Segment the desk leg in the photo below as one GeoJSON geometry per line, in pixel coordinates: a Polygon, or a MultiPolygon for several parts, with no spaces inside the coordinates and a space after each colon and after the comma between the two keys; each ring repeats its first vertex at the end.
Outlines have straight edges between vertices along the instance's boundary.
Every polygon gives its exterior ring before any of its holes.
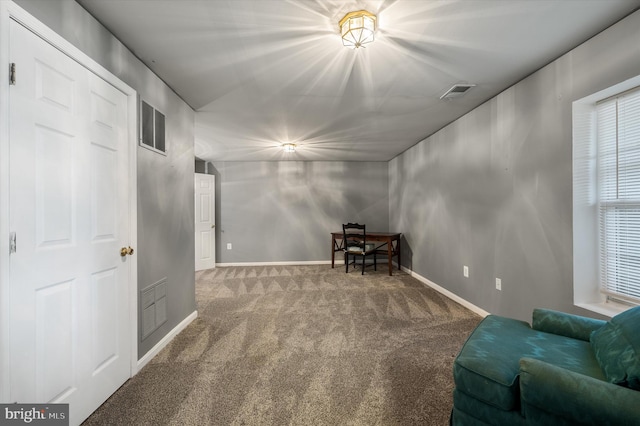
{"type": "Polygon", "coordinates": [[[388,251],[388,262],[389,276],[392,276],[392,260],[393,254],[392,241],[390,240],[387,241],[388,251]]]}
{"type": "Polygon", "coordinates": [[[397,255],[398,265],[398,269],[401,270],[401,242],[399,238],[397,241],[397,255]]]}

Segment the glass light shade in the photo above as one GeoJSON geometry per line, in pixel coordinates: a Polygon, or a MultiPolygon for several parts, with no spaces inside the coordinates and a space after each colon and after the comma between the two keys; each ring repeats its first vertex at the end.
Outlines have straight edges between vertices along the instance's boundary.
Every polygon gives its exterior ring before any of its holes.
{"type": "Polygon", "coordinates": [[[283,150],[287,153],[291,153],[295,152],[296,148],[296,145],[291,143],[287,143],[282,145],[283,150]]]}
{"type": "Polygon", "coordinates": [[[361,10],[362,11],[351,12],[344,16],[339,23],[342,38],[344,46],[353,49],[358,48],[370,42],[374,41],[374,35],[376,20],[376,16],[367,11],[361,10]]]}

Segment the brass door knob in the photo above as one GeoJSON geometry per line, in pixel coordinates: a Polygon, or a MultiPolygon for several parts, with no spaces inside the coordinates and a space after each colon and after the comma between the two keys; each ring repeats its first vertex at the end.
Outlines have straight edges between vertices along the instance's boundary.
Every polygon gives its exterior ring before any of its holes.
{"type": "Polygon", "coordinates": [[[120,255],[123,257],[125,257],[127,255],[131,255],[134,253],[134,249],[129,246],[130,247],[122,247],[120,251],[120,255]]]}

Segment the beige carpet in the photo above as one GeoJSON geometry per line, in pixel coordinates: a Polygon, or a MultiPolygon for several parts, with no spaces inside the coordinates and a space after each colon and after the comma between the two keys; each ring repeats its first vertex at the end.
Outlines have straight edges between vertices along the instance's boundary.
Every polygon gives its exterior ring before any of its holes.
{"type": "Polygon", "coordinates": [[[332,270],[328,265],[307,266],[226,267],[196,273],[196,295],[199,316],[137,375],[126,383],[86,421],[87,425],[356,425],[447,425],[452,405],[452,362],[466,338],[481,318],[402,272],[389,276],[385,265],[376,272],[368,267],[363,277],[358,269],[346,275],[342,266],[332,270]]]}

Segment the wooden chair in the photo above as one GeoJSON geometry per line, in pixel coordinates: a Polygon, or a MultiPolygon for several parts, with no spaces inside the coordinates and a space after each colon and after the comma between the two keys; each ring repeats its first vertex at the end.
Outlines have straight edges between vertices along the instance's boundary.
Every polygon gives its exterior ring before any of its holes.
{"type": "Polygon", "coordinates": [[[367,256],[373,255],[374,259],[374,270],[377,270],[376,248],[374,243],[367,243],[366,238],[366,225],[361,225],[357,223],[348,223],[343,225],[343,243],[346,272],[347,274],[350,261],[348,257],[353,256],[353,263],[355,266],[358,255],[362,258],[362,274],[364,274],[365,260],[367,256]]]}

